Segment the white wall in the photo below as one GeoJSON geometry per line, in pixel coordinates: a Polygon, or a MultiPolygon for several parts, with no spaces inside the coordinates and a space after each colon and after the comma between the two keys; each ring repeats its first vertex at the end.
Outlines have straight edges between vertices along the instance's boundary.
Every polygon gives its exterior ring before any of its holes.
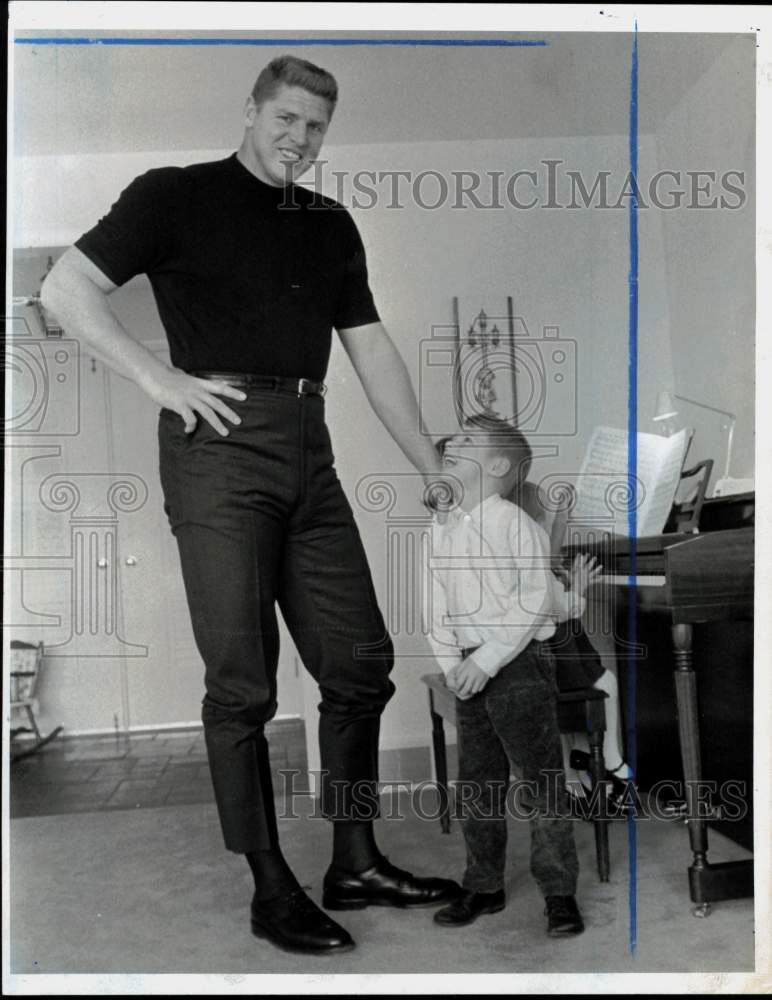
{"type": "MultiPolygon", "coordinates": [[[[657,159],[661,168],[680,170],[745,171],[747,200],[741,209],[720,211],[680,209],[663,213],[667,294],[671,319],[673,382],[671,388],[679,394],[738,414],[730,475],[738,479],[754,476],[754,402],[755,253],[754,144],[755,78],[748,68],[753,65],[755,39],[751,36],[739,36],[714,60],[662,123],[657,134],[657,159]]],[[[722,419],[686,405],[682,416],[697,429],[691,458],[714,457],[720,470],[727,442],[722,419]]]]}

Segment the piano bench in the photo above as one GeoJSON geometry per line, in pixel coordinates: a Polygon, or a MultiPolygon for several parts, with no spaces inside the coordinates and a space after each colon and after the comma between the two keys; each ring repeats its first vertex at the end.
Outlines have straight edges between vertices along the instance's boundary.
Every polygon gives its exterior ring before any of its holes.
{"type": "MultiPolygon", "coordinates": [[[[606,692],[591,688],[560,692],[557,696],[558,727],[561,733],[587,732],[590,749],[591,800],[595,800],[594,789],[603,781],[605,770],[602,754],[603,737],[606,729],[605,706],[606,692]]],[[[456,716],[456,696],[447,688],[443,673],[425,674],[421,679],[428,689],[436,781],[441,800],[440,824],[443,833],[450,833],[450,814],[448,788],[448,775],[444,726],[445,721],[455,726],[456,716]]],[[[603,817],[601,809],[601,816],[593,817],[598,875],[601,882],[608,882],[610,871],[608,828],[609,820],[603,817]]]]}

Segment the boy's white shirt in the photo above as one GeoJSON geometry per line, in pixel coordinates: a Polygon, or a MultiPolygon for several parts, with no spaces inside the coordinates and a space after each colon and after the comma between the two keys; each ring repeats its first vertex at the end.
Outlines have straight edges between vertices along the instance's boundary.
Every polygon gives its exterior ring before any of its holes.
{"type": "Polygon", "coordinates": [[[476,648],[470,659],[491,678],[522,651],[533,639],[544,640],[554,635],[556,622],[583,615],[585,599],[567,590],[551,571],[549,538],[543,528],[518,506],[494,494],[467,513],[459,508],[450,511],[444,524],[433,518],[428,573],[432,584],[424,590],[430,607],[424,607],[424,619],[430,645],[445,675],[462,661],[461,649],[476,648]]]}

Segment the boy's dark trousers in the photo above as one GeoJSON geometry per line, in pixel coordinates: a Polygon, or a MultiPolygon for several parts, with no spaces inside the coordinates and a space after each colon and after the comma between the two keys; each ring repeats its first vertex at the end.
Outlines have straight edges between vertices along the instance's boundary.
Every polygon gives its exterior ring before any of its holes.
{"type": "Polygon", "coordinates": [[[193,434],[185,434],[181,417],[162,409],[159,421],[160,466],[166,511],[177,541],[196,643],[205,664],[204,730],[217,805],[227,848],[238,853],[274,847],[277,837],[270,772],[264,727],[277,710],[276,677],[279,647],[275,605],[277,601],[304,664],[319,684],[321,695],[319,732],[322,772],[322,811],[331,819],[370,819],[377,815],[377,760],[380,716],[395,687],[390,680],[392,649],[377,603],[367,562],[350,507],[336,475],[322,398],[279,390],[248,388],[246,401],[227,401],[243,420],[223,438],[201,417],[193,434]]]}
{"type": "Polygon", "coordinates": [[[547,644],[533,640],[527,648],[487,683],[483,691],[466,700],[456,699],[456,713],[459,748],[459,781],[455,798],[461,810],[467,858],[463,887],[472,892],[488,893],[503,890],[506,859],[507,813],[530,817],[530,868],[542,895],[575,895],[578,865],[571,820],[567,816],[561,744],[556,717],[555,660],[547,644]],[[523,781],[509,789],[511,765],[523,781]]]}

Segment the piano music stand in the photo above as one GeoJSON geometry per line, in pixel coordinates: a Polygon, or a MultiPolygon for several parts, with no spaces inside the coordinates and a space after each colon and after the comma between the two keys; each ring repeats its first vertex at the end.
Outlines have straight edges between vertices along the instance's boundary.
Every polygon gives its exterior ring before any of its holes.
{"type": "Polygon", "coordinates": [[[701,473],[697,485],[697,491],[693,498],[674,504],[665,527],[665,533],[673,532],[684,533],[697,533],[699,529],[699,523],[708,484],[714,464],[712,459],[707,459],[699,462],[687,470],[682,470],[680,478],[683,481],[701,473]]]}

